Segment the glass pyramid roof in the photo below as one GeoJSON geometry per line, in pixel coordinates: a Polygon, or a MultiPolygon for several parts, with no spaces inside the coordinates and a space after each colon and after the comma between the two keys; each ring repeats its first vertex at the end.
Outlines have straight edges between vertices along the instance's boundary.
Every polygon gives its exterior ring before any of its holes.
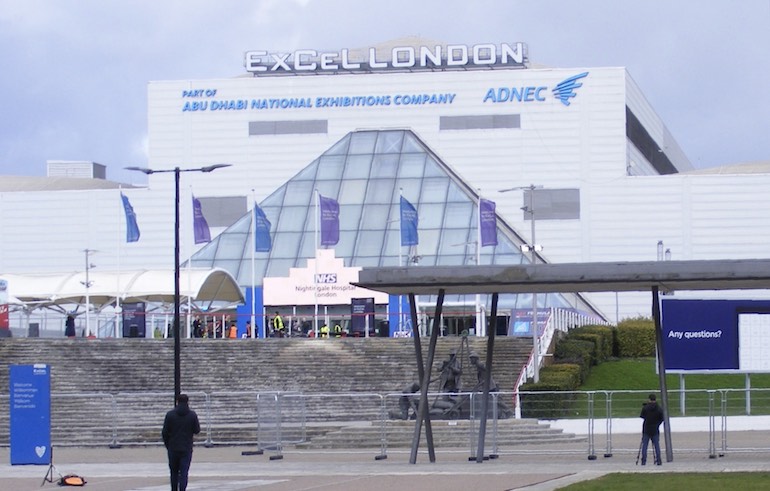
{"type": "MultiPolygon", "coordinates": [[[[247,213],[190,258],[194,267],[218,267],[228,270],[244,289],[261,284],[265,276],[288,276],[289,268],[307,266],[307,260],[315,257],[316,239],[316,193],[339,202],[340,237],[334,253],[349,267],[463,265],[476,264],[478,194],[437,157],[412,131],[405,130],[352,131],[258,204],[271,223],[272,248],[270,252],[254,252],[254,276],[252,280],[252,212],[247,213]],[[419,245],[409,248],[400,246],[400,199],[401,195],[417,209],[419,221],[419,245]]],[[[498,217],[498,245],[483,247],[480,253],[480,264],[510,265],[530,263],[529,257],[520,250],[526,242],[498,217]]],[[[560,294],[538,295],[538,307],[576,308],[588,312],[595,310],[577,296],[571,295],[572,303],[560,294]]],[[[529,308],[532,295],[506,295],[500,297],[500,308],[529,308]]],[[[474,304],[474,296],[467,296],[468,304],[474,304]]],[[[446,299],[464,304],[463,298],[446,299]]]]}

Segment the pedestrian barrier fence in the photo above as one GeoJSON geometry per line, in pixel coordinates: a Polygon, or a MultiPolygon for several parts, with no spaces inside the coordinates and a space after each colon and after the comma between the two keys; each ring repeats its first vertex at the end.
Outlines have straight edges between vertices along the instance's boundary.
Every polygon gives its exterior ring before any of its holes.
{"type": "MultiPolygon", "coordinates": [[[[188,392],[191,407],[198,413],[202,429],[197,444],[255,446],[279,458],[287,447],[342,449],[349,451],[375,451],[377,458],[385,458],[389,452],[405,452],[414,444],[415,416],[420,393],[302,393],[294,391],[188,392]]],[[[493,455],[524,453],[574,453],[596,458],[597,452],[607,457],[619,452],[635,454],[638,446],[637,437],[641,430],[641,404],[653,390],[636,391],[574,391],[570,392],[530,391],[490,393],[484,435],[484,452],[493,455]],[[517,413],[522,417],[505,417],[517,413]]],[[[164,415],[173,405],[173,394],[169,392],[71,393],[53,392],[51,396],[51,422],[52,444],[58,446],[99,446],[160,445],[164,415]]],[[[674,450],[707,454],[711,457],[740,452],[770,452],[770,389],[720,389],[716,390],[672,390],[667,394],[671,433],[694,432],[704,435],[702,445],[674,450]],[[764,432],[763,445],[739,446],[733,434],[748,427],[752,432],[764,432]]],[[[467,447],[470,459],[476,456],[483,417],[482,393],[443,394],[430,392],[428,396],[434,445],[438,451],[456,452],[467,447]]],[[[9,446],[9,396],[4,394],[0,396],[0,446],[9,446]]],[[[423,426],[418,446],[425,449],[425,430],[423,426]]]]}

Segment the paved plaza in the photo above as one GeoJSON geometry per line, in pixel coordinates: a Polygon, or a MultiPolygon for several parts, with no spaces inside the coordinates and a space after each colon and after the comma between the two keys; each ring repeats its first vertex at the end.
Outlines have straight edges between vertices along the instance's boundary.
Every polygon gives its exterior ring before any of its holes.
{"type": "MultiPolygon", "coordinates": [[[[436,462],[430,463],[425,449],[421,448],[416,464],[409,464],[409,449],[390,450],[385,459],[376,460],[380,450],[350,452],[330,451],[285,450],[281,459],[270,459],[275,453],[252,455],[254,448],[240,446],[208,448],[201,446],[195,448],[188,491],[298,491],[302,490],[375,491],[413,490],[418,491],[514,490],[521,489],[536,491],[554,490],[574,482],[592,479],[608,473],[625,472],[692,472],[770,471],[770,454],[764,450],[730,453],[712,458],[703,443],[708,441],[707,435],[700,433],[675,434],[674,445],[687,450],[675,451],[673,461],[659,466],[636,466],[638,443],[637,435],[616,435],[612,457],[604,457],[601,446],[596,449],[596,460],[588,460],[584,445],[573,450],[531,446],[479,463],[469,460],[470,451],[466,449],[437,449],[436,462]]],[[[87,478],[86,488],[95,491],[163,491],[169,489],[165,450],[160,445],[147,447],[99,448],[63,447],[55,448],[55,476],[73,473],[87,478]]],[[[46,489],[61,489],[54,483],[44,482],[47,466],[11,466],[8,447],[0,450],[0,490],[27,491],[46,489]]],[[[766,432],[742,432],[740,436],[732,435],[732,446],[759,449],[766,447],[766,432]]]]}

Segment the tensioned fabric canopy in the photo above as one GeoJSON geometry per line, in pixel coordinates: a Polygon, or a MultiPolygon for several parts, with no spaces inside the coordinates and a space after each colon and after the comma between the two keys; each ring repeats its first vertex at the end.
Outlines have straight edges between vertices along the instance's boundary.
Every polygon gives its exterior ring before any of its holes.
{"type": "MultiPolygon", "coordinates": [[[[114,302],[117,297],[121,303],[144,302],[173,303],[174,299],[174,270],[134,270],[130,271],[111,272],[91,271],[88,275],[88,295],[90,303],[98,308],[114,302]]],[[[0,277],[8,282],[9,294],[19,300],[23,304],[42,307],[50,305],[81,304],[86,303],[86,272],[19,275],[3,273],[0,277]]],[[[189,299],[196,302],[220,302],[232,304],[245,302],[241,289],[230,273],[222,269],[180,269],[180,299],[185,302],[189,299]]]]}

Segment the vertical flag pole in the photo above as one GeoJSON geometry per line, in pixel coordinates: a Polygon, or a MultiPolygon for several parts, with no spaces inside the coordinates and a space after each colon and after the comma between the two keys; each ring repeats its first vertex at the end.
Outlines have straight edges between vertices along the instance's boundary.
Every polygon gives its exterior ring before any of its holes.
{"type": "Polygon", "coordinates": [[[251,286],[252,287],[251,294],[251,318],[250,316],[251,332],[247,334],[253,338],[256,338],[256,324],[255,320],[256,314],[256,301],[255,297],[256,285],[255,272],[256,274],[255,265],[255,254],[257,241],[256,236],[257,231],[256,228],[257,224],[256,219],[256,205],[257,207],[255,190],[252,188],[252,197],[253,201],[252,214],[252,220],[253,242],[251,245],[251,279],[252,277],[251,286]]]}
{"type": "Polygon", "coordinates": [[[318,288],[317,284],[318,268],[319,230],[319,226],[320,218],[319,209],[320,195],[317,189],[315,189],[315,235],[314,274],[313,280],[314,296],[314,336],[317,340],[319,334],[318,329],[318,288]]]}
{"type": "MultiPolygon", "coordinates": [[[[121,228],[118,224],[117,231],[117,271],[116,294],[116,299],[114,327],[114,337],[119,338],[120,303],[121,291],[120,292],[121,256],[121,228]]],[[[123,211],[122,196],[121,197],[121,204],[119,212],[123,211]]],[[[122,186],[119,186],[119,196],[122,195],[122,186]]],[[[126,219],[126,229],[129,227],[126,219]]],[[[120,224],[120,218],[116,223],[120,224]]]]}
{"type": "MultiPolygon", "coordinates": [[[[476,265],[480,267],[481,235],[481,193],[478,194],[477,201],[477,234],[475,248],[475,255],[476,265]]],[[[484,318],[481,311],[480,300],[480,294],[476,293],[475,298],[476,322],[476,336],[485,336],[486,332],[484,318]]]]}
{"type": "MultiPolygon", "coordinates": [[[[398,215],[399,229],[399,249],[399,261],[398,266],[402,267],[403,263],[402,256],[402,252],[403,246],[401,237],[402,235],[402,226],[403,228],[401,213],[401,200],[399,200],[399,211],[398,215]]],[[[404,330],[404,325],[402,308],[402,295],[399,294],[398,299],[398,331],[401,332],[404,330]]],[[[401,186],[399,189],[400,194],[400,198],[403,198],[403,189],[401,186]]]]}
{"type": "MultiPolygon", "coordinates": [[[[191,316],[192,308],[190,295],[191,287],[191,262],[192,252],[194,249],[193,242],[194,244],[194,224],[189,231],[188,236],[188,240],[190,245],[187,268],[187,305],[186,328],[186,336],[189,340],[191,336],[191,316]]],[[[190,185],[190,200],[191,206],[193,198],[192,185],[190,185]]],[[[192,216],[194,221],[194,213],[193,211],[192,216]]],[[[223,327],[223,334],[224,332],[224,325],[223,327]]]]}

